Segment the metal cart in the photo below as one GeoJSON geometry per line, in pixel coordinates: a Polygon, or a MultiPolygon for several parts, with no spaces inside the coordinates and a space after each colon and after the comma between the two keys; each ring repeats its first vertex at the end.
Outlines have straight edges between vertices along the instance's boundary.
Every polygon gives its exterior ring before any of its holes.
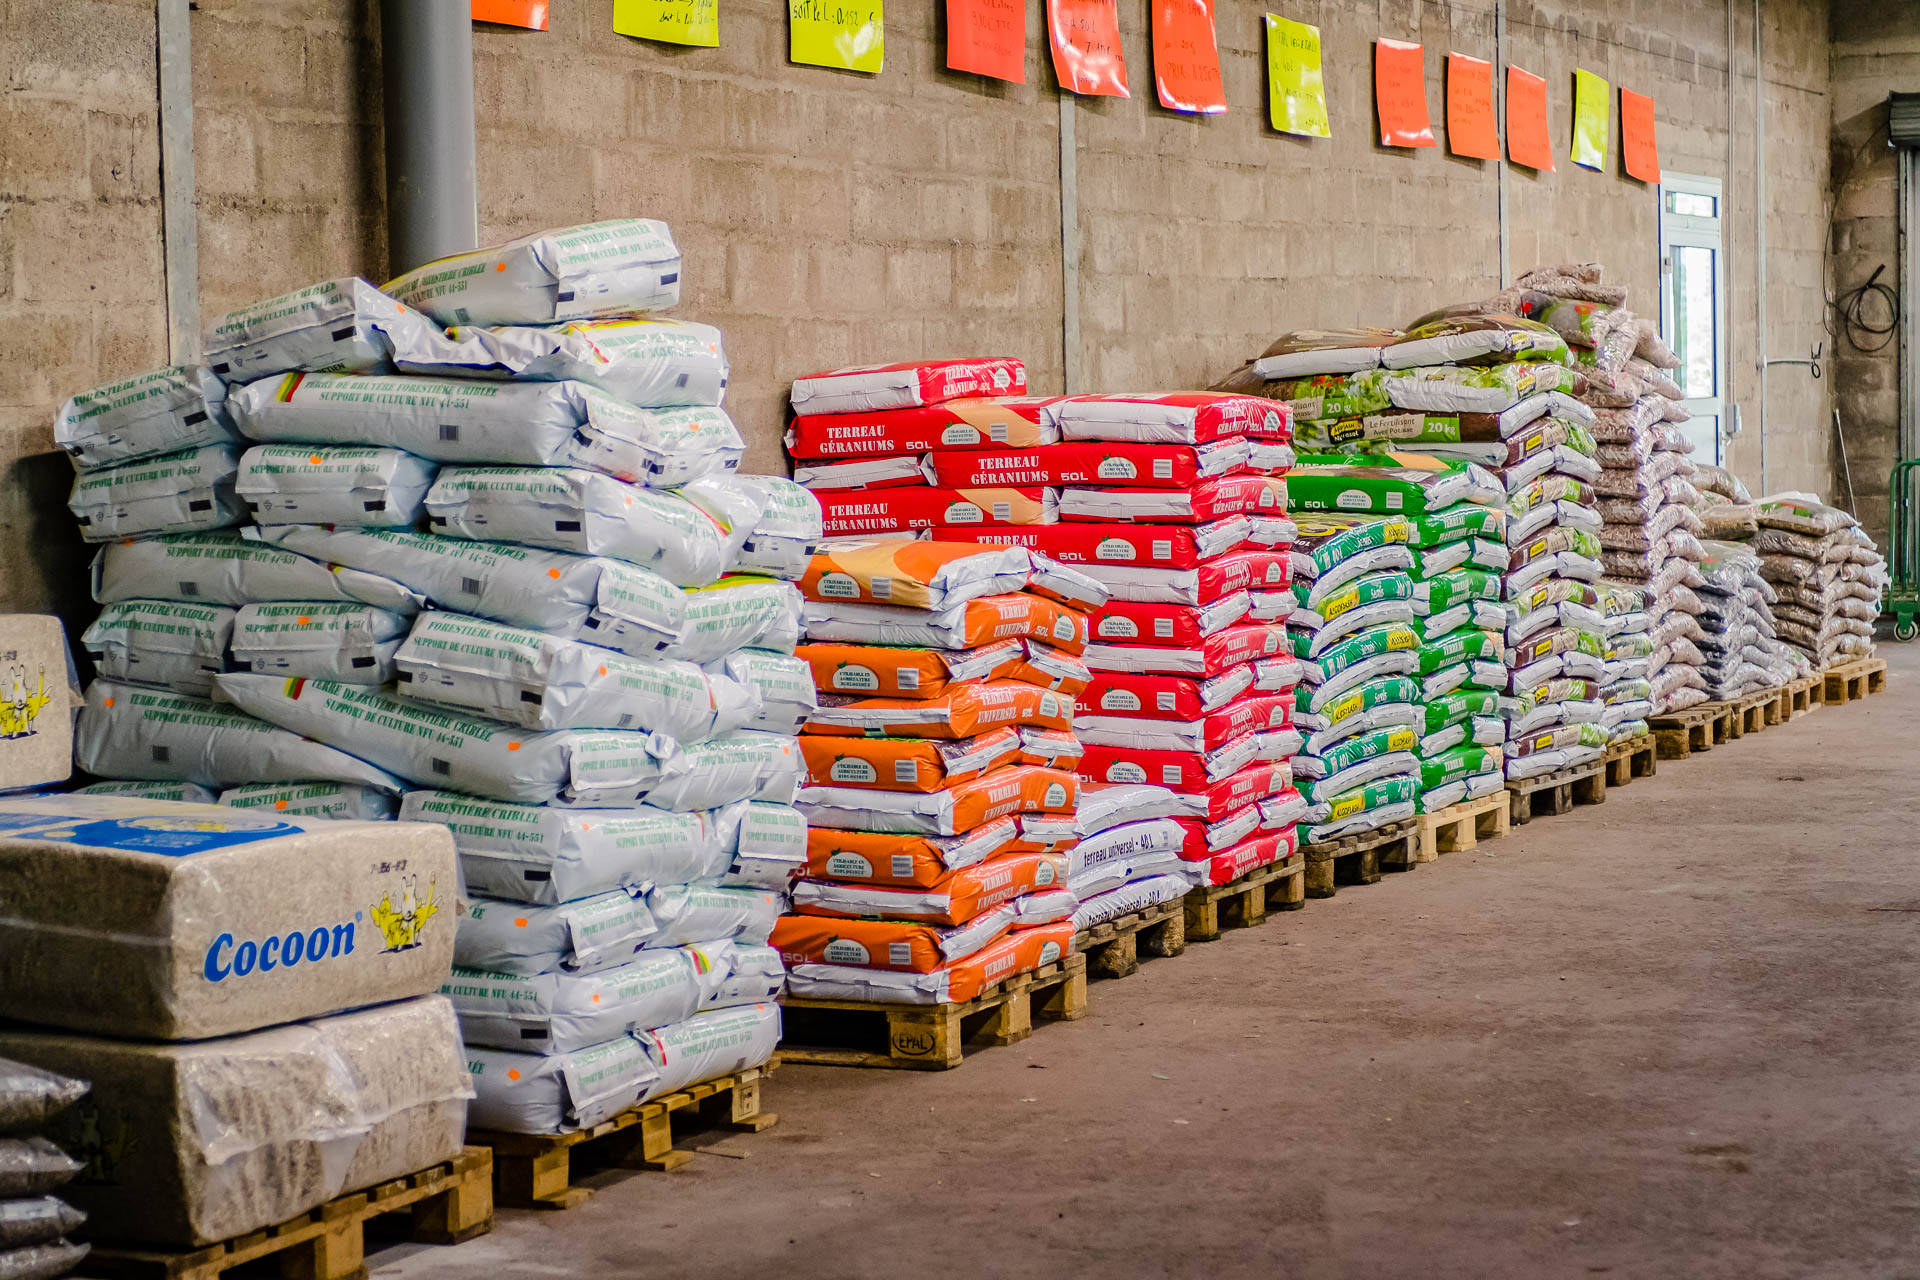
{"type": "Polygon", "coordinates": [[[1889,487],[1888,563],[1890,579],[1882,611],[1893,615],[1895,639],[1910,642],[1920,631],[1920,550],[1920,531],[1915,522],[1914,488],[1916,469],[1920,469],[1920,458],[1897,463],[1892,470],[1889,487]]]}

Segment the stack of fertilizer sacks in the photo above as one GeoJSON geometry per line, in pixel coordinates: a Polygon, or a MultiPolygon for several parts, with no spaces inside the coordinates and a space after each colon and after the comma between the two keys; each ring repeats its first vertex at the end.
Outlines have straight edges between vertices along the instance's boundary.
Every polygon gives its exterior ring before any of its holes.
{"type": "Polygon", "coordinates": [[[79,721],[78,762],[97,776],[216,788],[225,802],[344,817],[399,817],[448,824],[457,835],[468,892],[451,992],[472,1048],[477,1127],[541,1132],[589,1125],[642,1099],[766,1060],[778,1036],[779,963],[764,943],[804,856],[804,822],[790,804],[801,770],[793,735],[814,704],[811,679],[796,657],[800,576],[820,534],[816,503],[789,480],[735,475],[743,444],[719,404],[727,370],[716,329],[639,315],[677,302],[680,259],[664,224],[635,220],[573,228],[438,262],[376,290],[361,280],[334,281],[233,313],[209,329],[207,372],[175,372],[202,396],[196,415],[171,408],[165,423],[216,417],[256,444],[235,460],[232,509],[216,495],[214,524],[232,525],[252,506],[253,527],[219,532],[133,503],[76,501],[89,538],[115,537],[96,565],[96,597],[140,618],[88,633],[103,669],[79,721]],[[176,660],[168,618],[195,617],[192,651],[176,660]]]}
{"type": "MultiPolygon", "coordinates": [[[[348,1193],[431,1169],[461,1153],[472,1089],[453,1008],[441,995],[454,950],[455,845],[444,827],[414,822],[360,822],[122,795],[57,794],[0,800],[0,887],[0,968],[0,1058],[89,1083],[88,1092],[48,1117],[45,1133],[86,1170],[58,1191],[94,1239],[191,1249],[275,1226],[348,1193]]],[[[8,1275],[56,1275],[63,1267],[57,1246],[34,1266],[18,1268],[14,1232],[76,1221],[63,1208],[13,1204],[15,1194],[39,1195],[76,1169],[45,1145],[0,1137],[0,1265],[8,1275]]],[[[0,1065],[0,1131],[11,1130],[16,1085],[0,1065]]]]}
{"type": "Polygon", "coordinates": [[[798,802],[809,823],[806,876],[793,887],[793,913],[778,920],[771,939],[790,968],[788,992],[794,997],[924,1004],[964,1002],[994,983],[1069,955],[1076,932],[1073,853],[1078,835],[1080,745],[1073,735],[1073,696],[1086,685],[1087,606],[1098,587],[1075,574],[1036,567],[1028,551],[1012,546],[930,542],[897,537],[829,540],[804,577],[806,643],[798,650],[818,688],[819,705],[799,739],[807,777],[798,802]]]}
{"type": "Polygon", "coordinates": [[[1694,510],[1692,444],[1676,428],[1690,416],[1680,403],[1684,393],[1670,372],[1682,363],[1660,338],[1654,323],[1625,309],[1625,287],[1604,284],[1597,264],[1567,264],[1533,269],[1492,301],[1548,325],[1568,341],[1585,384],[1578,396],[1596,412],[1592,429],[1602,470],[1593,482],[1604,523],[1599,534],[1607,581],[1645,592],[1646,640],[1624,639],[1614,646],[1601,696],[1611,706],[1648,700],[1655,714],[1668,714],[1709,699],[1700,668],[1705,661],[1687,618],[1698,617],[1702,525],[1694,510]],[[1636,651],[1647,647],[1644,671],[1636,651]]]}
{"type": "Polygon", "coordinates": [[[67,1239],[87,1216],[55,1194],[85,1168],[85,1163],[67,1154],[41,1134],[57,1116],[87,1094],[86,1082],[0,1058],[0,1275],[51,1279],[73,1271],[90,1247],[67,1239]]]}
{"type": "Polygon", "coordinates": [[[1752,508],[1759,528],[1750,545],[1760,558],[1760,573],[1778,597],[1770,604],[1778,638],[1798,651],[1816,668],[1874,655],[1873,627],[1888,580],[1886,561],[1853,516],[1804,493],[1765,497],[1752,508]]]}
{"type": "Polygon", "coordinates": [[[1287,410],[1257,397],[1200,393],[1072,396],[1053,407],[1063,442],[1029,454],[1060,487],[1059,523],[1038,529],[967,534],[978,538],[1005,537],[1095,579],[1112,597],[1092,615],[1092,641],[1084,657],[1093,679],[1080,696],[1077,730],[1087,750],[1080,772],[1107,797],[1114,787],[1141,788],[1121,810],[1159,823],[1149,831],[1128,823],[1085,834],[1099,850],[1143,844],[1154,859],[1180,828],[1175,870],[1195,884],[1223,884],[1294,853],[1303,803],[1292,788],[1291,759],[1302,739],[1292,725],[1293,693],[1301,668],[1288,654],[1284,619],[1291,610],[1289,550],[1294,538],[1283,480],[1272,474],[1292,461],[1287,410]],[[1251,469],[1256,442],[1267,471],[1251,469]]]}

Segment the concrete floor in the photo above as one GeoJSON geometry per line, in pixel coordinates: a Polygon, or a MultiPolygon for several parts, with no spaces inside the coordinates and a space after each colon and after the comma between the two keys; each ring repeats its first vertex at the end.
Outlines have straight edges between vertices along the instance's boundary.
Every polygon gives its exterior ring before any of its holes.
{"type": "Polygon", "coordinates": [[[371,1260],[378,1276],[876,1277],[1259,1276],[1920,1277],[1920,646],[1887,645],[1891,691],[1716,749],[1571,814],[1270,921],[1091,989],[1091,1014],[940,1074],[786,1067],[769,1087],[777,1128],[724,1138],[675,1175],[608,1175],[594,1201],[570,1214],[502,1213],[494,1234],[453,1250],[402,1248],[371,1260]]]}

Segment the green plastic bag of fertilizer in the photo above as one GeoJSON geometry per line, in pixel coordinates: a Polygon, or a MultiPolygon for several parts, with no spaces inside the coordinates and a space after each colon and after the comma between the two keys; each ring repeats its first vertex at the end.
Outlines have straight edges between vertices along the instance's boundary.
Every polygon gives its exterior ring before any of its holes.
{"type": "MultiPolygon", "coordinates": [[[[1410,774],[1381,779],[1343,793],[1333,794],[1311,803],[1304,821],[1323,827],[1339,824],[1357,816],[1391,806],[1411,803],[1418,790],[1418,778],[1410,774]]],[[[1312,842],[1303,835],[1302,843],[1312,842]]]]}
{"type": "Polygon", "coordinates": [[[1360,607],[1386,601],[1411,600],[1415,598],[1414,583],[1405,573],[1391,571],[1367,575],[1330,588],[1313,581],[1296,581],[1290,585],[1296,602],[1294,611],[1288,615],[1288,621],[1299,621],[1311,626],[1330,622],[1360,607]]]}
{"type": "Polygon", "coordinates": [[[1369,465],[1350,465],[1351,460],[1340,455],[1301,455],[1287,476],[1290,510],[1295,512],[1334,511],[1416,516],[1436,513],[1458,502],[1475,502],[1490,506],[1504,504],[1504,486],[1485,469],[1466,463],[1436,465],[1432,468],[1384,464],[1377,458],[1368,459],[1369,465]]]}
{"type": "Polygon", "coordinates": [[[1334,776],[1355,765],[1392,752],[1413,751],[1417,744],[1417,734],[1412,726],[1399,725],[1366,732],[1345,739],[1323,751],[1294,756],[1295,779],[1317,781],[1334,776]]]}
{"type": "Polygon", "coordinates": [[[1296,787],[1309,805],[1335,797],[1384,779],[1401,776],[1411,777],[1417,774],[1419,758],[1409,749],[1366,758],[1319,778],[1296,778],[1296,787]]]}
{"type": "Polygon", "coordinates": [[[1297,427],[1303,422],[1359,418],[1387,411],[1393,407],[1387,393],[1388,376],[1377,368],[1347,374],[1330,374],[1276,382],[1269,390],[1270,397],[1288,402],[1297,427]]]}
{"type": "Polygon", "coordinates": [[[1456,569],[1426,576],[1414,584],[1413,593],[1417,614],[1430,614],[1446,610],[1469,601],[1500,601],[1504,592],[1500,572],[1471,569],[1456,569]]]}
{"type": "Polygon", "coordinates": [[[1416,681],[1401,674],[1365,682],[1349,690],[1315,700],[1311,689],[1297,692],[1294,719],[1295,726],[1309,733],[1318,733],[1353,724],[1355,718],[1382,707],[1400,704],[1417,704],[1420,699],[1420,687],[1416,681]]]}
{"type": "Polygon", "coordinates": [[[1319,684],[1364,661],[1398,651],[1411,651],[1419,648],[1419,636],[1406,624],[1390,624],[1366,630],[1347,638],[1319,653],[1313,653],[1314,634],[1289,627],[1288,638],[1293,654],[1304,662],[1307,683],[1319,684]]]}
{"type": "Polygon", "coordinates": [[[1411,519],[1410,545],[1418,549],[1431,548],[1470,538],[1502,542],[1507,520],[1505,511],[1497,507],[1463,503],[1411,519]]]}
{"type": "Polygon", "coordinates": [[[1460,746],[1420,760],[1420,779],[1423,790],[1435,788],[1477,774],[1500,771],[1503,764],[1503,754],[1498,747],[1460,746]]]}
{"type": "Polygon", "coordinates": [[[1420,579],[1464,568],[1469,568],[1500,572],[1508,567],[1510,557],[1506,543],[1480,538],[1471,538],[1413,552],[1414,559],[1413,576],[1420,579]]]}
{"type": "MultiPolygon", "coordinates": [[[[1383,562],[1369,565],[1360,572],[1407,567],[1411,562],[1404,549],[1412,533],[1405,518],[1338,514],[1304,514],[1294,517],[1296,536],[1292,545],[1291,558],[1295,576],[1313,581],[1330,575],[1362,553],[1401,549],[1399,556],[1375,557],[1383,562]]],[[[1341,574],[1341,581],[1351,581],[1358,573],[1341,574]]]]}
{"type": "Polygon", "coordinates": [[[1421,736],[1416,751],[1423,759],[1463,745],[1499,747],[1509,738],[1511,730],[1507,721],[1497,716],[1476,716],[1460,723],[1450,725],[1434,733],[1421,736]]]}
{"type": "Polygon", "coordinates": [[[1435,643],[1421,648],[1418,670],[1421,675],[1429,675],[1441,669],[1461,662],[1476,661],[1502,662],[1504,658],[1505,647],[1503,639],[1494,633],[1475,630],[1456,632],[1435,643]]]}
{"type": "Polygon", "coordinates": [[[1504,714],[1511,700],[1489,691],[1464,690],[1426,702],[1423,706],[1422,733],[1428,735],[1478,716],[1499,716],[1504,714]]]}

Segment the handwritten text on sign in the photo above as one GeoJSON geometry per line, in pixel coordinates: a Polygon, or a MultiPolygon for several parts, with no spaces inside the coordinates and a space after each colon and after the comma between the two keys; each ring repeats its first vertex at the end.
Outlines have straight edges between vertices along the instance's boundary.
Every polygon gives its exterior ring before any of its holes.
{"type": "Polygon", "coordinates": [[[1266,15],[1270,120],[1275,131],[1304,136],[1321,137],[1331,136],[1322,66],[1320,30],[1317,26],[1286,19],[1270,13],[1266,15]]]}
{"type": "Polygon", "coordinates": [[[1375,42],[1376,102],[1382,145],[1414,148],[1435,146],[1425,91],[1423,45],[1382,38],[1375,42]]]}
{"type": "Polygon", "coordinates": [[[1121,45],[1115,0],[1047,0],[1050,48],[1057,77],[1062,87],[1078,94],[1130,97],[1121,45]]]}
{"type": "Polygon", "coordinates": [[[1153,66],[1160,105],[1171,110],[1208,114],[1222,113],[1227,110],[1219,62],[1212,0],[1154,0],[1152,15],[1153,66]]]}
{"type": "Polygon", "coordinates": [[[719,42],[717,0],[614,0],[613,29],[616,34],[690,46],[715,47],[719,42]]]}
{"type": "Polygon", "coordinates": [[[884,49],[882,0],[788,0],[790,23],[790,61],[877,74],[884,68],[884,49]]]}
{"type": "Polygon", "coordinates": [[[947,66],[951,69],[1024,84],[1025,80],[1026,17],[1025,0],[947,0],[947,66]]]}

